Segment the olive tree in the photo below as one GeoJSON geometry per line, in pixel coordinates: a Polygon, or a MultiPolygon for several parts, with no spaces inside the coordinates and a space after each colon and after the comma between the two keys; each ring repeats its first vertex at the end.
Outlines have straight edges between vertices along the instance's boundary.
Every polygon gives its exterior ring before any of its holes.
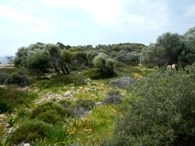
{"type": "Polygon", "coordinates": [[[61,72],[62,70],[63,74],[68,74],[70,73],[67,67],[64,63],[61,55],[60,48],[59,46],[51,44],[47,44],[46,47],[49,51],[50,56],[52,60],[53,64],[54,67],[56,72],[59,73],[60,73],[60,70],[61,72]]]}
{"type": "Polygon", "coordinates": [[[109,146],[115,146],[142,145],[163,146],[161,145],[172,146],[180,146],[187,145],[189,146],[194,145],[195,139],[194,122],[195,124],[195,91],[194,72],[188,74],[183,71],[174,72],[169,72],[162,71],[162,72],[153,74],[138,81],[132,90],[132,87],[128,95],[127,99],[128,101],[122,118],[118,119],[112,139],[104,141],[102,145],[109,146]]]}
{"type": "Polygon", "coordinates": [[[110,58],[104,53],[100,53],[94,58],[93,63],[95,67],[99,68],[99,70],[103,77],[104,76],[109,76],[107,77],[115,75],[114,74],[114,61],[110,58]]]}
{"type": "Polygon", "coordinates": [[[183,42],[181,36],[176,33],[169,33],[169,32],[163,34],[157,38],[156,43],[150,45],[144,49],[143,48],[141,59],[143,64],[156,65],[162,66],[162,65],[178,63],[179,56],[184,48],[183,46],[183,42]]]}
{"type": "Polygon", "coordinates": [[[38,43],[33,44],[29,45],[31,46],[19,48],[16,54],[16,56],[14,62],[15,66],[18,67],[25,67],[31,69],[39,70],[39,71],[43,72],[47,71],[47,69],[51,68],[55,68],[55,72],[60,73],[61,70],[64,74],[69,74],[69,70],[68,69],[65,65],[62,60],[60,47],[58,45],[48,44],[38,43]]]}
{"type": "Polygon", "coordinates": [[[183,68],[184,67],[187,65],[190,65],[194,63],[195,61],[195,27],[194,27],[190,29],[184,34],[182,40],[183,38],[184,46],[185,47],[182,51],[179,57],[179,60],[183,68]]]}

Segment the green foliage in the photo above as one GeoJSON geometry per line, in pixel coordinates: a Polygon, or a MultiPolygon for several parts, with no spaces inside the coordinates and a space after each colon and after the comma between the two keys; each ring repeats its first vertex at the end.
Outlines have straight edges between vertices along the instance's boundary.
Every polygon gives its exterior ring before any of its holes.
{"type": "Polygon", "coordinates": [[[34,51],[30,50],[28,52],[28,56],[26,60],[26,65],[27,65],[26,67],[31,69],[40,70],[42,72],[46,72],[49,67],[50,69],[51,65],[51,60],[48,50],[41,48],[36,48],[36,50],[32,50],[34,51]]]}
{"type": "Polygon", "coordinates": [[[68,116],[70,116],[69,112],[60,104],[57,103],[47,102],[43,104],[38,106],[33,110],[31,115],[30,118],[32,119],[36,118],[41,120],[47,123],[51,123],[54,124],[59,123],[63,121],[63,117],[68,116]]]}
{"type": "Polygon", "coordinates": [[[88,110],[92,110],[95,105],[95,102],[93,100],[89,99],[78,99],[75,104],[74,106],[76,107],[80,107],[81,106],[88,110]]]}
{"type": "Polygon", "coordinates": [[[17,119],[12,115],[10,115],[7,120],[7,122],[9,126],[9,127],[13,127],[16,122],[17,119]]]}
{"type": "Polygon", "coordinates": [[[179,57],[179,61],[181,62],[183,68],[184,67],[187,65],[190,65],[194,63],[195,61],[195,27],[194,27],[190,29],[183,35],[183,38],[182,38],[185,45],[184,47],[186,48],[182,51],[182,52],[179,57]]]}
{"type": "Polygon", "coordinates": [[[14,65],[17,67],[26,67],[27,65],[26,66],[27,53],[28,55],[27,51],[28,51],[25,47],[21,47],[21,49],[20,47],[16,53],[16,56],[14,60],[14,65]]]}
{"type": "Polygon", "coordinates": [[[87,57],[88,65],[92,66],[93,64],[93,59],[96,58],[94,57],[98,55],[97,51],[91,51],[87,53],[87,57]]]}
{"type": "Polygon", "coordinates": [[[106,59],[109,57],[104,53],[100,53],[94,58],[93,62],[94,66],[101,69],[105,68],[106,63],[106,59]]]}
{"type": "Polygon", "coordinates": [[[182,43],[181,36],[177,35],[179,34],[169,33],[165,33],[163,34],[157,38],[157,42],[156,45],[158,46],[162,46],[164,49],[166,58],[165,56],[166,61],[167,59],[167,64],[171,64],[179,62],[178,61],[178,56],[180,55],[182,47],[182,43]]]}
{"type": "Polygon", "coordinates": [[[74,54],[70,51],[66,50],[62,52],[62,59],[64,62],[71,63],[72,54],[74,54]]]}
{"type": "Polygon", "coordinates": [[[86,112],[92,110],[95,106],[95,102],[93,100],[87,99],[79,99],[74,103],[73,103],[69,109],[70,112],[72,116],[79,117],[80,117],[84,116],[86,112]]]}
{"type": "Polygon", "coordinates": [[[97,68],[90,68],[92,69],[85,70],[83,73],[83,75],[92,79],[101,79],[102,77],[102,75],[99,69],[97,68]]]}
{"type": "Polygon", "coordinates": [[[65,99],[66,100],[60,100],[59,103],[60,104],[66,109],[68,109],[70,106],[72,102],[65,99]]]}
{"type": "Polygon", "coordinates": [[[31,45],[27,47],[23,47],[19,49],[18,50],[15,58],[14,63],[16,67],[27,67],[27,68],[42,72],[47,72],[47,70],[51,68],[55,68],[55,71],[58,73],[63,72],[63,74],[69,74],[69,72],[62,60],[61,54],[60,47],[56,45],[50,44],[34,43],[36,44],[31,44],[31,45]]]}
{"type": "Polygon", "coordinates": [[[2,107],[1,112],[3,111],[7,112],[5,111],[12,111],[14,108],[19,107],[23,105],[24,106],[29,102],[33,100],[38,95],[22,91],[17,90],[12,88],[0,88],[0,95],[1,95],[0,97],[1,109],[2,107]]]}
{"type": "Polygon", "coordinates": [[[74,52],[71,59],[72,60],[72,64],[79,65],[86,64],[87,62],[87,56],[86,52],[82,51],[77,51],[79,52],[74,52]]]}
{"type": "Polygon", "coordinates": [[[45,46],[49,52],[49,56],[50,55],[52,61],[53,67],[58,75],[59,74],[62,72],[64,74],[68,74],[70,73],[68,68],[67,67],[66,63],[65,65],[64,63],[61,55],[61,51],[59,46],[51,44],[46,44],[45,46]]]}
{"type": "Polygon", "coordinates": [[[115,75],[114,70],[114,61],[107,56],[107,55],[103,53],[100,53],[94,58],[93,63],[96,68],[99,68],[100,74],[102,78],[109,77],[113,77],[115,75]]]}
{"type": "Polygon", "coordinates": [[[76,119],[69,119],[66,121],[68,129],[67,128],[67,133],[70,135],[79,135],[84,134],[88,133],[86,134],[91,134],[93,131],[94,130],[101,124],[97,121],[84,118],[80,119],[78,118],[76,119]]]}
{"type": "Polygon", "coordinates": [[[45,123],[41,121],[35,120],[30,120],[32,121],[28,121],[22,124],[13,132],[9,138],[9,140],[8,140],[10,144],[18,144],[24,141],[27,142],[31,142],[36,140],[45,138],[47,136],[47,132],[49,132],[51,128],[51,126],[50,125],[45,123]]]}
{"type": "Polygon", "coordinates": [[[178,58],[182,51],[183,47],[183,43],[180,35],[172,33],[165,33],[158,37],[155,44],[151,44],[147,47],[144,50],[143,48],[141,59],[142,63],[149,66],[153,66],[157,65],[162,66],[162,65],[178,63],[178,58]]]}
{"type": "Polygon", "coordinates": [[[123,50],[119,51],[121,52],[116,52],[116,55],[114,55],[115,57],[114,58],[118,61],[126,64],[133,65],[137,65],[139,63],[140,57],[140,53],[130,52],[130,53],[123,50]]]}
{"type": "Polygon", "coordinates": [[[17,72],[14,72],[10,74],[9,75],[5,82],[6,84],[11,85],[15,85],[20,87],[24,87],[30,85],[31,83],[29,77],[24,72],[20,71],[15,71],[17,72]]]}
{"type": "Polygon", "coordinates": [[[183,68],[187,65],[190,65],[194,63],[195,61],[195,40],[195,29],[194,27],[190,29],[185,33],[185,34],[181,36],[177,34],[171,33],[165,33],[158,37],[155,44],[151,44],[142,51],[141,59],[142,63],[148,66],[152,66],[159,65],[159,66],[176,63],[180,65],[178,66],[183,68]]]}
{"type": "Polygon", "coordinates": [[[59,123],[62,122],[63,118],[62,117],[57,111],[52,109],[52,106],[50,110],[49,108],[47,111],[39,113],[36,117],[38,120],[43,121],[46,123],[53,124],[59,123]]]}
{"type": "Polygon", "coordinates": [[[117,104],[121,102],[121,96],[119,91],[115,90],[110,90],[112,91],[108,92],[107,97],[104,99],[103,103],[106,104],[117,104]]]}
{"type": "Polygon", "coordinates": [[[17,112],[17,118],[20,119],[28,118],[30,115],[30,111],[28,109],[24,108],[20,108],[17,112]]]}
{"type": "Polygon", "coordinates": [[[65,85],[74,84],[76,86],[83,85],[87,84],[85,82],[86,77],[81,74],[77,73],[71,73],[73,74],[65,75],[67,76],[61,75],[54,76],[49,80],[47,79],[41,80],[38,78],[36,82],[33,86],[35,86],[41,88],[41,89],[52,88],[56,87],[57,88],[65,86],[65,85]]]}
{"type": "Polygon", "coordinates": [[[67,131],[67,126],[59,125],[53,125],[52,127],[46,134],[47,141],[51,143],[49,144],[54,144],[55,142],[55,144],[60,142],[64,142],[64,143],[66,142],[68,138],[67,131]]]}
{"type": "Polygon", "coordinates": [[[4,84],[5,80],[9,77],[9,74],[6,72],[0,72],[0,84],[4,84]]]}
{"type": "Polygon", "coordinates": [[[131,101],[131,106],[129,106],[124,117],[118,121],[115,130],[113,138],[106,141],[103,145],[122,145],[170,145],[193,145],[195,137],[194,129],[195,115],[195,83],[193,78],[189,75],[184,72],[161,72],[149,76],[137,83],[136,87],[133,92],[136,97],[141,97],[135,100],[131,101]]]}
{"type": "Polygon", "coordinates": [[[1,113],[10,112],[11,110],[11,106],[8,104],[4,102],[0,101],[0,115],[1,113]]]}

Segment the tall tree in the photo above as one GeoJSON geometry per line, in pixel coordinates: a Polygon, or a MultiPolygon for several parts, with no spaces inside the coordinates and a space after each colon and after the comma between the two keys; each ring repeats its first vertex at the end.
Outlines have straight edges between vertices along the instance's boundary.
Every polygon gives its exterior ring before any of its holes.
{"type": "Polygon", "coordinates": [[[62,56],[61,55],[59,46],[51,44],[47,44],[47,46],[46,46],[49,50],[50,55],[52,59],[55,70],[57,73],[60,73],[60,69],[63,73],[64,74],[68,74],[70,73],[68,69],[64,63],[62,59],[62,56]]]}
{"type": "Polygon", "coordinates": [[[182,50],[182,41],[181,36],[176,33],[170,33],[168,32],[162,35],[157,38],[156,46],[160,46],[164,48],[165,56],[164,56],[167,62],[165,63],[170,64],[178,63],[178,56],[181,54],[182,50]]]}

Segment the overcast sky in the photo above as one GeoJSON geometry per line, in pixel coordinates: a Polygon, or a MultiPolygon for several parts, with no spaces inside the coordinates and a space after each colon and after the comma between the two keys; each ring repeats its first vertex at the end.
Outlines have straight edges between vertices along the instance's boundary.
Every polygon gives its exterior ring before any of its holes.
{"type": "Polygon", "coordinates": [[[190,28],[195,26],[195,0],[0,0],[0,56],[10,55],[14,55],[18,48],[38,42],[49,43],[54,43],[61,42],[66,45],[84,45],[93,44],[91,45],[121,43],[130,42],[148,44],[155,41],[157,37],[163,33],[168,32],[183,34],[190,28]]]}

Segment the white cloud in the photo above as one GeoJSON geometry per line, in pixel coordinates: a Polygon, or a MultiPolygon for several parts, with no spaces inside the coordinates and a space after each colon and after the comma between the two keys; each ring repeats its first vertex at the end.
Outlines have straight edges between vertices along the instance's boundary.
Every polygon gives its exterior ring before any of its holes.
{"type": "Polygon", "coordinates": [[[112,21],[120,12],[120,4],[121,4],[120,0],[43,0],[44,2],[53,6],[54,6],[64,9],[62,8],[71,9],[77,9],[81,10],[90,16],[91,16],[91,18],[99,23],[103,23],[104,24],[112,21]]]}
{"type": "MultiPolygon", "coordinates": [[[[35,16],[25,11],[19,10],[12,6],[2,5],[0,5],[0,21],[8,25],[4,26],[2,27],[4,27],[2,31],[12,32],[13,35],[14,33],[20,35],[24,34],[26,37],[26,35],[30,35],[38,33],[44,33],[46,32],[52,27],[53,23],[48,20],[41,17],[35,16]]],[[[2,25],[1,23],[0,25],[2,25]]],[[[2,29],[1,27],[0,29],[2,29]]]]}
{"type": "Polygon", "coordinates": [[[20,12],[17,10],[16,10],[13,8],[5,6],[0,6],[1,11],[0,12],[0,17],[6,19],[14,20],[24,22],[38,24],[43,23],[47,23],[41,19],[38,18],[31,15],[25,14],[27,13],[20,12]]]}
{"type": "Polygon", "coordinates": [[[139,2],[136,0],[70,0],[42,0],[46,3],[55,6],[60,7],[58,8],[78,9],[82,10],[88,14],[91,18],[93,20],[99,25],[101,25],[106,28],[111,30],[122,31],[126,31],[127,28],[131,27],[143,29],[149,29],[156,30],[163,26],[169,25],[171,24],[169,19],[168,16],[166,0],[161,0],[157,1],[153,0],[140,0],[139,2]]]}

